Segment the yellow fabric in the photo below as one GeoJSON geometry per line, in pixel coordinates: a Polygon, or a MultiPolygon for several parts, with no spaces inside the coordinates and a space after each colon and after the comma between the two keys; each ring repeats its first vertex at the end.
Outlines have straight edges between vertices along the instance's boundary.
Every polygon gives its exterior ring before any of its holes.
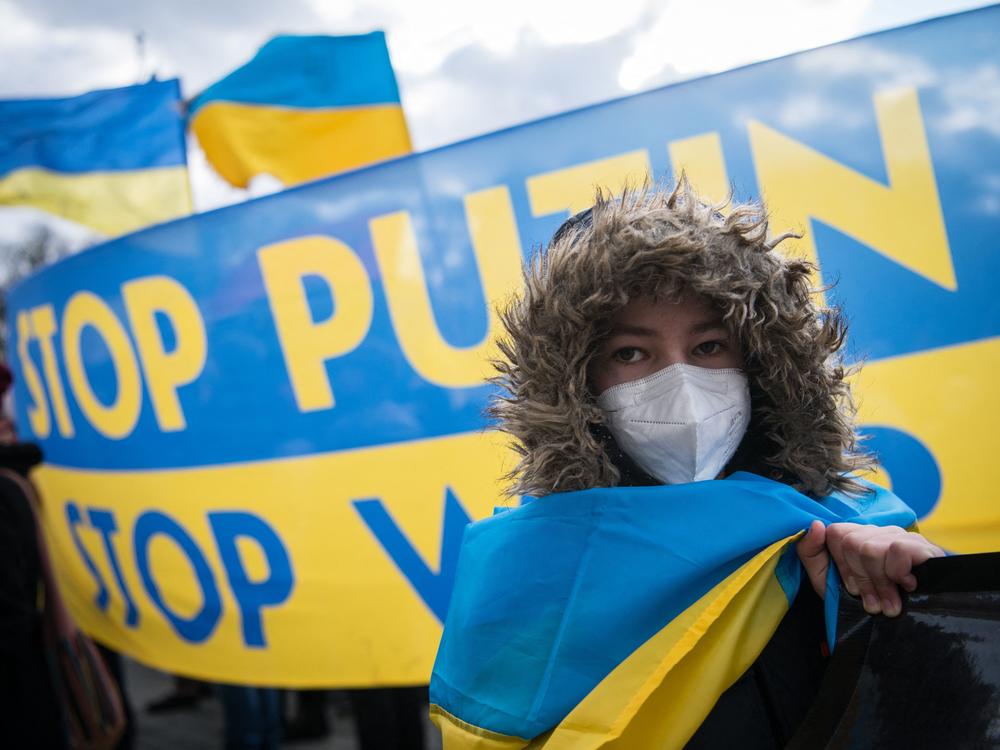
{"type": "Polygon", "coordinates": [[[774,572],[780,556],[800,533],[772,544],[724,580],[635,651],[591,691],[551,732],[529,741],[484,730],[457,719],[436,705],[431,708],[432,721],[441,729],[445,750],[612,750],[682,747],[698,728],[720,696],[755,661],[788,610],[789,602],[774,572]]]}
{"type": "Polygon", "coordinates": [[[718,698],[756,660],[788,609],[788,600],[774,573],[779,557],[793,536],[767,548],[721,583],[631,655],[605,679],[557,726],[549,739],[539,746],[549,750],[572,747],[576,750],[642,748],[680,748],[687,742],[714,706],[718,698]]]}
{"type": "Polygon", "coordinates": [[[137,170],[92,172],[79,174],[61,173],[42,168],[29,167],[16,170],[0,179],[0,205],[22,205],[31,206],[85,225],[109,236],[116,236],[191,213],[191,199],[185,166],[175,166],[137,170]]]}
{"type": "Polygon", "coordinates": [[[412,149],[404,116],[400,104],[390,104],[351,108],[321,109],[296,109],[218,101],[209,103],[197,111],[192,120],[192,127],[210,163],[231,184],[245,188],[255,174],[270,173],[288,186],[410,153],[412,149]]]}
{"type": "Polygon", "coordinates": [[[528,746],[530,740],[501,734],[477,727],[461,720],[436,705],[431,705],[430,710],[431,721],[441,730],[444,750],[460,749],[465,750],[520,750],[528,746]]]}

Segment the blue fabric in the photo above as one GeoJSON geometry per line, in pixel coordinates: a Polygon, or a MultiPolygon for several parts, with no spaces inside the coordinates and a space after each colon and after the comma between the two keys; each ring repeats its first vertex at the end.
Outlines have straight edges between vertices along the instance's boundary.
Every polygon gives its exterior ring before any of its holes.
{"type": "Polygon", "coordinates": [[[95,171],[131,170],[155,167],[182,166],[187,163],[178,80],[152,80],[146,84],[92,92],[71,98],[7,100],[0,101],[0,177],[16,169],[27,167],[40,167],[63,173],[83,173],[95,171]]]}
{"type": "MultiPolygon", "coordinates": [[[[816,501],[783,484],[740,471],[727,479],[669,486],[604,488],[546,496],[467,527],[454,590],[430,686],[430,700],[461,720],[495,732],[529,738],[551,729],[627,656],[718,583],[768,545],[807,528],[815,518],[827,523],[846,521],[909,526],[915,514],[890,492],[873,486],[873,494],[858,499],[836,495],[816,501]]],[[[794,597],[801,579],[796,560],[790,557],[779,566],[779,578],[789,599],[794,597]]]]}
{"type": "Polygon", "coordinates": [[[352,36],[278,36],[266,43],[251,61],[203,91],[191,105],[190,115],[212,101],[221,101],[298,108],[327,108],[399,103],[399,94],[383,32],[373,32],[368,34],[352,36]]]}

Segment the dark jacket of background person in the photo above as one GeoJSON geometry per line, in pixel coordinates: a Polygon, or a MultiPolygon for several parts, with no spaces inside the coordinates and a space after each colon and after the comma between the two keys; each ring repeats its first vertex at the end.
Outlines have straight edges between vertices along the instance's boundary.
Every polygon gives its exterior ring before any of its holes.
{"type": "MultiPolygon", "coordinates": [[[[63,748],[68,746],[63,731],[63,718],[52,680],[52,671],[45,649],[42,613],[43,604],[42,575],[36,538],[35,517],[24,496],[3,491],[0,495],[0,656],[0,745],[13,748],[63,748]]],[[[32,444],[0,445],[0,466],[26,476],[29,468],[41,460],[40,450],[32,444]]]]}

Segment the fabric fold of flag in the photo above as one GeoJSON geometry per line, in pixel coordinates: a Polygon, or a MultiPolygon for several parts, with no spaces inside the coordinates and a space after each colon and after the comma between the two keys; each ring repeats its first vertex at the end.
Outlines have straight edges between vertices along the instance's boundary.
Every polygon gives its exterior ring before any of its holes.
{"type": "Polygon", "coordinates": [[[10,100],[0,101],[0,204],[31,206],[114,236],[191,213],[179,85],[176,79],[120,88],[95,91],[71,98],[10,100]]]}
{"type": "Polygon", "coordinates": [[[266,172],[290,185],[407,154],[412,148],[383,32],[351,36],[277,36],[265,44],[252,60],[197,96],[190,106],[191,125],[211,165],[231,184],[245,188],[255,175],[266,172]]]}
{"type": "Polygon", "coordinates": [[[548,496],[502,512],[467,528],[454,590],[431,682],[432,717],[443,733],[446,749],[683,747],[722,694],[757,658],[793,601],[803,576],[793,543],[814,519],[909,527],[916,521],[913,512],[890,492],[871,484],[872,494],[857,498],[837,494],[817,501],[782,484],[741,471],[724,480],[672,486],[603,488],[548,496]]]}

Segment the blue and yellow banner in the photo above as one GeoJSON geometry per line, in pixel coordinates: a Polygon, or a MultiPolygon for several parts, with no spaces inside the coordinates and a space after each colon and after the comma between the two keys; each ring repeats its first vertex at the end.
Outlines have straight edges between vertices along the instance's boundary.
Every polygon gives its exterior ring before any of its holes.
{"type": "Polygon", "coordinates": [[[852,323],[850,356],[866,364],[855,382],[864,430],[881,459],[882,480],[918,514],[927,537],[953,551],[1000,549],[1000,502],[990,475],[1000,444],[993,422],[1000,409],[994,374],[1000,365],[1000,254],[993,249],[1000,226],[1000,183],[988,166],[1000,161],[1000,134],[985,102],[1000,64],[1000,8],[992,7],[884,33],[583,109],[129,235],[60,262],[19,285],[7,299],[19,429],[45,449],[47,463],[37,474],[46,500],[45,523],[74,613],[95,636],[152,665],[213,680],[296,686],[418,683],[427,681],[451,592],[462,529],[468,520],[488,516],[501,494],[497,480],[512,459],[483,418],[497,303],[519,286],[521,260],[568,216],[590,204],[595,186],[676,175],[683,168],[704,194],[767,197],[774,231],[803,230],[794,252],[819,260],[830,299],[845,306],[852,323]]]}
{"type": "Polygon", "coordinates": [[[383,31],[353,36],[277,36],[265,44],[252,60],[197,96],[190,107],[191,125],[211,165],[231,184],[245,188],[255,175],[268,172],[288,186],[410,153],[409,135],[383,31]]]}
{"type": "Polygon", "coordinates": [[[111,237],[191,213],[191,200],[187,177],[183,121],[178,80],[150,81],[146,84],[92,92],[71,98],[10,100],[0,101],[0,205],[29,205],[89,227],[111,237]]]}

